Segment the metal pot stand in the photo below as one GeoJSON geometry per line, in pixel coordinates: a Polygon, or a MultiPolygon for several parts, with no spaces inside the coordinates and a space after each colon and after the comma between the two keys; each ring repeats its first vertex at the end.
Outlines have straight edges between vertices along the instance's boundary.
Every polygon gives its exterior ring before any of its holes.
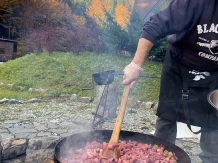
{"type": "Polygon", "coordinates": [[[104,86],[102,93],[102,94],[96,108],[96,111],[92,113],[94,116],[93,120],[92,125],[93,128],[97,126],[100,123],[104,121],[107,117],[105,114],[107,110],[108,112],[108,117],[112,117],[116,115],[116,111],[115,109],[111,110],[109,110],[106,106],[108,96],[109,88],[110,84],[114,81],[115,71],[116,70],[110,70],[104,71],[104,70],[102,71],[97,73],[93,73],[92,76],[92,87],[90,88],[84,88],[81,90],[90,90],[94,89],[94,81],[97,85],[102,86],[104,86]]]}

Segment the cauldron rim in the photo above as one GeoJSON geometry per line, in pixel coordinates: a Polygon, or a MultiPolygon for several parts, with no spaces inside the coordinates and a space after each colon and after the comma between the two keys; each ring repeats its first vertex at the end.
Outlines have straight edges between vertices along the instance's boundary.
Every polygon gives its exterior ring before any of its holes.
{"type": "Polygon", "coordinates": [[[93,75],[98,74],[111,73],[115,73],[115,70],[104,70],[106,71],[102,71],[93,73],[93,75]]]}
{"type": "Polygon", "coordinates": [[[98,73],[93,73],[92,76],[95,82],[99,85],[106,85],[111,84],[114,80],[115,70],[105,70],[107,71],[96,72],[98,73]]]}

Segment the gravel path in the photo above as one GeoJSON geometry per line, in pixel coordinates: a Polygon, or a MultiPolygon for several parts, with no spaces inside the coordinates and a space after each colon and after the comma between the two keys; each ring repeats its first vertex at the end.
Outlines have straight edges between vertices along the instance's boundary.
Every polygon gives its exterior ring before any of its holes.
{"type": "MultiPolygon", "coordinates": [[[[21,104],[0,104],[0,135],[3,140],[8,137],[17,138],[32,138],[54,136],[58,136],[63,137],[71,135],[79,132],[92,130],[92,123],[96,109],[96,105],[92,103],[84,103],[68,101],[65,101],[58,99],[45,103],[21,104]]],[[[130,108],[126,107],[125,115],[122,126],[122,130],[132,131],[146,134],[150,134],[150,132],[154,131],[155,122],[157,117],[155,115],[155,109],[130,108]]],[[[188,153],[191,157],[193,163],[200,161],[198,156],[201,151],[199,147],[199,143],[198,139],[192,139],[177,139],[176,145],[180,147],[188,153]]],[[[106,118],[103,122],[96,126],[95,129],[113,129],[115,120],[117,118],[106,118]]]]}

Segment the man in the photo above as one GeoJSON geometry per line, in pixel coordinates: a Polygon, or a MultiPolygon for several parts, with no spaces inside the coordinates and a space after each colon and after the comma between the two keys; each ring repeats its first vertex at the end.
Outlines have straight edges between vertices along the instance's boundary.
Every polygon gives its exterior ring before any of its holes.
{"type": "Polygon", "coordinates": [[[167,36],[169,45],[167,54],[166,54],[162,72],[159,102],[157,113],[158,118],[156,124],[156,130],[155,135],[170,142],[175,143],[177,131],[176,121],[186,123],[191,131],[191,125],[200,126],[201,130],[195,133],[201,132],[201,137],[200,144],[202,151],[200,156],[203,162],[204,163],[218,163],[218,118],[216,115],[216,111],[207,101],[207,97],[208,93],[217,88],[218,66],[218,0],[173,0],[166,9],[151,17],[149,21],[145,23],[141,37],[139,40],[137,49],[134,57],[131,63],[124,68],[123,85],[130,84],[131,89],[139,77],[145,62],[151,49],[156,41],[167,36]]]}

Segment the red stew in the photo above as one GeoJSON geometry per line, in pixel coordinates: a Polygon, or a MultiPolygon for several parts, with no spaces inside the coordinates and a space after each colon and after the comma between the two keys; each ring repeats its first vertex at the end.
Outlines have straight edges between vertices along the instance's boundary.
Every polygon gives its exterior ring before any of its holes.
{"type": "Polygon", "coordinates": [[[112,146],[119,146],[120,150],[121,157],[119,159],[111,158],[113,159],[101,158],[98,157],[99,155],[107,144],[108,143],[101,143],[94,141],[95,142],[90,142],[86,144],[86,146],[82,149],[70,150],[68,153],[66,158],[60,158],[61,163],[177,163],[177,158],[175,154],[176,153],[165,151],[163,146],[144,144],[133,141],[125,142],[123,141],[117,144],[113,144],[112,146]]]}

